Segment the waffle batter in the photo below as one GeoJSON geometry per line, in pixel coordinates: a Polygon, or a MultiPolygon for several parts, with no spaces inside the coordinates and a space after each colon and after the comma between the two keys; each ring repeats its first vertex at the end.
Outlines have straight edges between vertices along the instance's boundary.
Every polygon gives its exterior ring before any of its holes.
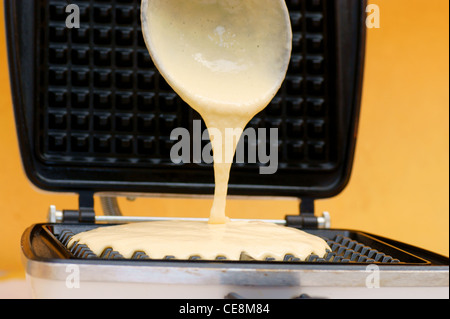
{"type": "Polygon", "coordinates": [[[251,119],[268,105],[279,89],[285,77],[291,53],[292,34],[288,11],[284,0],[151,0],[142,2],[142,25],[146,42],[153,59],[160,72],[175,91],[192,107],[200,113],[209,130],[214,156],[215,188],[214,202],[210,214],[209,222],[168,221],[134,224],[102,228],[77,235],[71,240],[69,246],[76,242],[87,245],[98,255],[110,247],[122,254],[125,258],[131,258],[136,251],[142,251],[155,260],[171,255],[178,259],[186,259],[194,255],[210,260],[220,256],[239,261],[242,251],[257,260],[263,260],[267,257],[283,260],[286,255],[291,254],[303,260],[312,253],[323,257],[329,248],[324,240],[295,229],[261,222],[243,222],[229,221],[225,212],[229,175],[238,141],[245,127],[251,119]]]}
{"type": "Polygon", "coordinates": [[[213,260],[219,257],[225,257],[229,260],[239,260],[242,252],[257,260],[265,260],[268,256],[278,261],[282,261],[286,255],[292,255],[302,260],[313,254],[323,257],[329,248],[325,241],[318,237],[295,229],[259,221],[230,221],[224,224],[213,225],[206,222],[186,221],[177,221],[171,220],[139,223],[116,226],[111,226],[100,228],[74,236],[69,243],[69,247],[75,243],[85,244],[99,257],[106,248],[111,248],[127,258],[131,258],[136,251],[144,252],[152,259],[162,259],[169,256],[184,260],[192,256],[197,256],[207,260],[213,260]]]}

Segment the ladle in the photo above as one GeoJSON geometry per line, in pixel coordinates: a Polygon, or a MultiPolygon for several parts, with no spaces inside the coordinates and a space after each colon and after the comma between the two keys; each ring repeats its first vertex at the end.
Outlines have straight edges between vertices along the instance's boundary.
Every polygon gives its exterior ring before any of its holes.
{"type": "Polygon", "coordinates": [[[165,80],[181,98],[201,115],[208,129],[213,149],[215,180],[215,195],[209,223],[218,224],[226,222],[225,207],[229,176],[237,144],[245,127],[252,118],[266,107],[277,93],[286,75],[292,48],[292,31],[288,9],[284,0],[143,0],[141,10],[142,28],[145,42],[154,63],[165,80]]]}

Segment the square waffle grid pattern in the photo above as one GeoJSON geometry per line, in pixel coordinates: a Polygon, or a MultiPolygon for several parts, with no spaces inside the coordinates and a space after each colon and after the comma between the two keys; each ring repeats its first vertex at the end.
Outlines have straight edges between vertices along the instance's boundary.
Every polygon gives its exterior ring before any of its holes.
{"type": "MultiPolygon", "coordinates": [[[[314,255],[308,256],[304,262],[329,263],[366,263],[401,264],[400,260],[378,250],[343,235],[337,235],[330,239],[324,238],[331,249],[325,256],[321,257],[314,255]]],[[[61,244],[68,249],[73,257],[81,259],[98,259],[115,260],[126,259],[118,252],[113,250],[113,248],[106,248],[98,257],[87,245],[76,242],[68,246],[71,239],[75,234],[70,230],[63,230],[57,237],[61,244]]],[[[151,260],[146,252],[136,251],[131,258],[131,260],[151,260]]],[[[284,262],[301,262],[300,258],[289,254],[284,257],[284,262]]],[[[253,258],[244,252],[242,252],[239,261],[256,261],[253,258]]],[[[202,260],[201,256],[194,255],[189,258],[190,261],[202,260]]],[[[215,261],[227,261],[227,257],[218,255],[215,261]]],[[[168,255],[163,259],[168,260],[176,260],[176,257],[168,255]]],[[[275,258],[268,257],[263,261],[270,262],[275,261],[275,258]]]]}
{"type": "MultiPolygon", "coordinates": [[[[199,115],[183,102],[164,80],[153,64],[144,42],[140,24],[140,0],[82,0],[72,1],[80,7],[80,28],[68,29],[65,24],[68,14],[65,10],[68,2],[61,0],[40,0],[38,48],[39,100],[36,116],[38,155],[46,163],[78,165],[107,165],[117,166],[133,164],[144,166],[175,166],[170,159],[170,150],[177,141],[170,141],[170,134],[174,128],[183,127],[192,132],[194,120],[201,119],[199,115]]],[[[327,0],[287,0],[293,28],[293,53],[287,77],[280,91],[267,108],[253,119],[249,126],[255,128],[279,128],[279,168],[329,169],[335,166],[336,152],[333,148],[335,134],[332,122],[333,110],[331,94],[333,85],[331,76],[332,62],[330,56],[331,40],[326,36],[331,24],[327,15],[327,0]]]]}

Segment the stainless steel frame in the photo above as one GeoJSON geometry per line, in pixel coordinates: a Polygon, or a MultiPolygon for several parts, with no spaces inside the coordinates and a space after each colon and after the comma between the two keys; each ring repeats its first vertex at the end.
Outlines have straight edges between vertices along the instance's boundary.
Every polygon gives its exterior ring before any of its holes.
{"type": "MultiPolygon", "coordinates": [[[[313,297],[334,298],[449,298],[449,274],[448,267],[414,267],[369,265],[365,266],[331,265],[280,265],[245,263],[231,263],[217,264],[184,262],[178,263],[156,262],[141,264],[116,261],[97,264],[80,261],[48,262],[25,260],[27,274],[32,285],[40,285],[57,287],[61,297],[79,298],[100,296],[116,298],[223,298],[229,293],[236,293],[249,298],[290,298],[308,293],[313,297]],[[79,284],[74,287],[70,283],[74,281],[79,284]],[[108,288],[108,296],[105,296],[105,288],[108,288]]],[[[51,290],[45,289],[45,294],[51,294],[51,290]]]]}

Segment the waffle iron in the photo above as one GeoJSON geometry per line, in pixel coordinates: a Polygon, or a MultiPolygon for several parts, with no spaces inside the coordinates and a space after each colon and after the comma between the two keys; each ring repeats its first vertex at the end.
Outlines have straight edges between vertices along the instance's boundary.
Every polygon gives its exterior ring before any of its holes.
{"type": "Polygon", "coordinates": [[[252,120],[248,127],[279,129],[279,168],[276,174],[268,176],[257,174],[262,164],[234,164],[230,179],[229,196],[293,197],[302,199],[298,215],[274,222],[301,229],[324,238],[333,250],[324,257],[310,256],[305,262],[288,255],[283,262],[253,260],[244,256],[241,261],[202,260],[195,256],[187,260],[153,260],[140,251],[129,260],[109,248],[98,257],[85,245],[66,246],[73,234],[99,227],[154,219],[96,214],[93,195],[114,196],[212,196],[214,189],[213,169],[209,164],[175,164],[170,159],[170,149],[176,143],[169,138],[173,129],[183,127],[192,132],[194,120],[201,120],[200,116],[178,97],[157,71],[146,49],[140,25],[140,0],[84,0],[70,1],[80,9],[80,28],[66,27],[68,1],[59,0],[5,0],[7,34],[12,90],[18,137],[24,167],[29,180],[41,190],[79,194],[79,207],[59,209],[50,205],[49,221],[31,226],[24,232],[21,243],[26,271],[35,296],[39,298],[237,298],[294,298],[300,296],[316,296],[330,298],[448,297],[448,258],[410,245],[361,231],[330,228],[328,214],[317,216],[314,207],[315,200],[336,196],[344,189],[350,178],[356,141],[362,86],[365,40],[365,0],[287,0],[294,34],[292,59],[285,82],[269,106],[252,120]]]}

